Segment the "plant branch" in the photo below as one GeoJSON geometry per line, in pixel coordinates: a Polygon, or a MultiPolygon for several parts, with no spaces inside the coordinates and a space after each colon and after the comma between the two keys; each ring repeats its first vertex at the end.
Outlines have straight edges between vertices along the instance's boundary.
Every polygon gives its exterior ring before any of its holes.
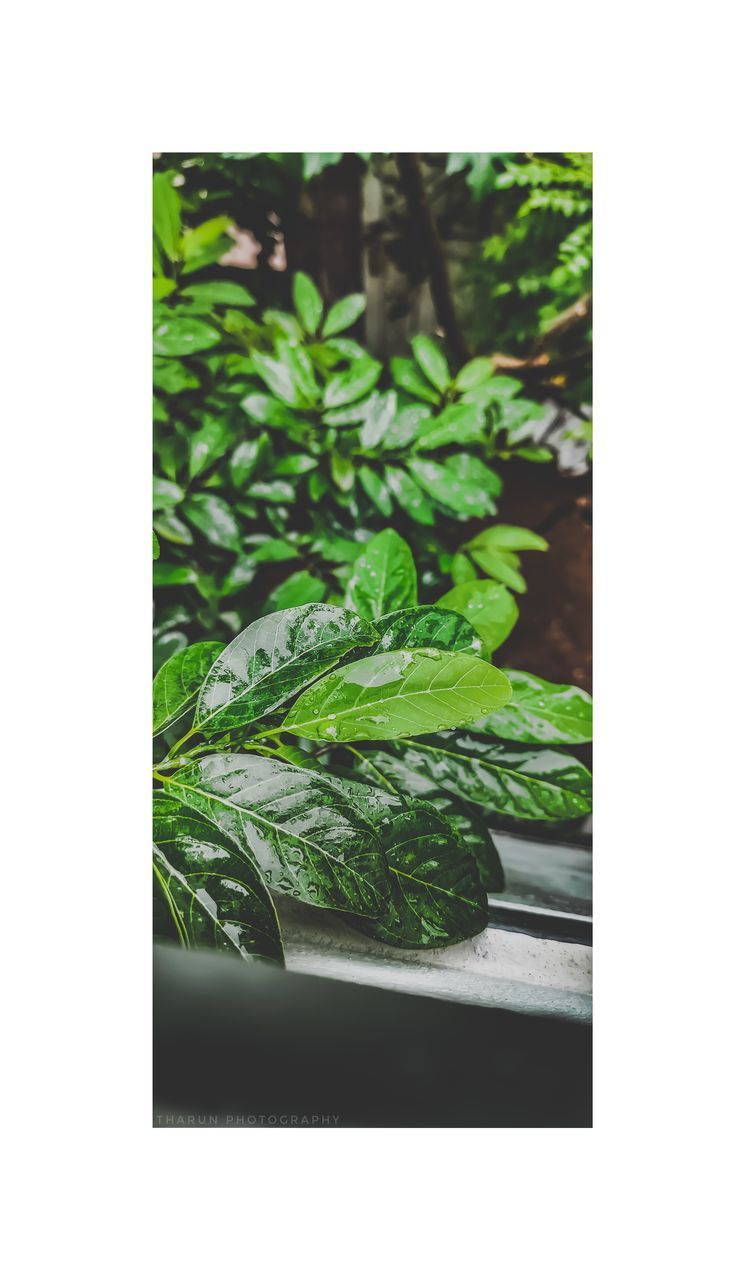
{"type": "Polygon", "coordinates": [[[428,266],[430,286],[437,320],[460,367],[470,359],[468,348],[458,322],[446,260],[432,210],[428,200],[418,153],[397,153],[396,160],[410,216],[423,247],[428,266]]]}

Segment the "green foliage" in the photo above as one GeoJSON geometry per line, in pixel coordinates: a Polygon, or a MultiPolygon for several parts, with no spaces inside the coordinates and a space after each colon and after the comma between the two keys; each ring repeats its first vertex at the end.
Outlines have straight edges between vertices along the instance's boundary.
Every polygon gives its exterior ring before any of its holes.
{"type": "Polygon", "coordinates": [[[250,958],[281,959],[281,943],[272,900],[278,894],[343,912],[355,927],[392,946],[422,948],[449,945],[479,933],[487,925],[487,892],[503,888],[503,873],[485,818],[496,814],[512,820],[566,821],[590,810],[590,775],[579,761],[543,743],[585,741],[589,735],[589,697],[518,671],[514,691],[508,676],[485,660],[483,643],[463,610],[407,604],[386,613],[383,605],[418,595],[416,578],[409,582],[408,548],[398,536],[386,530],[359,572],[384,579],[381,595],[364,595],[372,619],[326,603],[309,604],[273,614],[251,624],[226,647],[199,643],[177,650],[155,678],[154,734],[160,755],[154,813],[156,930],[186,945],[218,946],[250,958]],[[186,717],[193,710],[190,728],[174,741],[186,717]]]}

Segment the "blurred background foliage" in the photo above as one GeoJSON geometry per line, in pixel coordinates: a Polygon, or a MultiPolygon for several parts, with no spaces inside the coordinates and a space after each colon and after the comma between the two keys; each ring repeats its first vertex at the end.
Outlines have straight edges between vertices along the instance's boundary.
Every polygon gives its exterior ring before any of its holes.
{"type": "Polygon", "coordinates": [[[524,571],[521,621],[505,647],[504,662],[589,684],[589,582],[592,168],[587,154],[161,153],[154,161],[155,505],[156,665],[189,640],[228,637],[260,613],[316,599],[340,599],[361,541],[390,524],[413,544],[423,582],[433,599],[463,572],[459,549],[499,512],[499,520],[545,533],[552,549],[524,571]],[[428,334],[435,354],[419,341],[428,334]]]}

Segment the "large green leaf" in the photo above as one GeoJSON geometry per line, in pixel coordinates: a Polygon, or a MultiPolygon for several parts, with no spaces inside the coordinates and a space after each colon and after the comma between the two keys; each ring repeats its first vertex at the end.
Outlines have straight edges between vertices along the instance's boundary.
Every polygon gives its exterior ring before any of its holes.
{"type": "Polygon", "coordinates": [[[468,851],[460,842],[450,823],[428,806],[417,805],[379,821],[378,829],[392,884],[390,900],[379,919],[351,922],[363,932],[393,946],[408,948],[430,948],[446,946],[478,934],[488,925],[486,893],[480,881],[476,864],[468,851]]]}
{"type": "Polygon", "coordinates": [[[302,272],[297,272],[293,279],[293,299],[298,317],[305,332],[311,335],[316,334],[323,312],[323,301],[315,285],[308,275],[302,272]]]}
{"type": "Polygon", "coordinates": [[[284,761],[253,755],[215,753],[183,768],[165,783],[166,790],[208,817],[256,861],[270,889],[316,905],[365,915],[378,916],[389,896],[389,882],[376,831],[356,806],[320,773],[296,767],[284,761]]]}
{"type": "Polygon", "coordinates": [[[475,859],[483,886],[489,892],[501,892],[505,886],[505,876],[500,857],[487,823],[475,807],[443,788],[436,777],[409,767],[404,753],[392,754],[388,749],[369,746],[355,760],[356,769],[368,784],[366,790],[374,791],[376,797],[386,798],[385,807],[389,809],[393,796],[380,790],[382,784],[394,789],[404,805],[413,800],[426,801],[436,807],[437,812],[451,823],[461,841],[475,859]]]}
{"type": "Polygon", "coordinates": [[[518,618],[518,609],[513,597],[505,587],[498,583],[480,579],[461,583],[444,594],[437,603],[440,607],[450,609],[463,615],[473,626],[483,640],[490,654],[504,642],[511,632],[518,618]]]}
{"type": "Polygon", "coordinates": [[[510,684],[497,668],[468,653],[446,653],[432,647],[375,654],[352,663],[326,676],[300,696],[283,723],[283,728],[308,739],[344,742],[360,740],[385,740],[466,725],[509,701],[510,684]]]}
{"type": "Polygon", "coordinates": [[[271,614],[252,623],[225,648],[207,675],[196,708],[194,726],[208,733],[244,725],[275,709],[333,666],[344,655],[356,647],[373,645],[378,633],[370,625],[346,610],[321,604],[307,604],[271,614]]]}
{"type": "MultiPolygon", "coordinates": [[[[258,374],[272,393],[276,397],[285,405],[292,407],[302,406],[304,399],[302,389],[297,382],[293,366],[289,363],[256,351],[253,355],[253,361],[258,374]]],[[[274,425],[268,417],[256,416],[260,414],[256,401],[262,401],[261,396],[248,396],[242,402],[242,406],[249,415],[267,425],[274,425]]],[[[266,397],[266,407],[270,408],[270,398],[266,397]]],[[[280,421],[276,425],[283,425],[280,421]]]]}
{"type": "Polygon", "coordinates": [[[331,307],[324,323],[322,333],[325,338],[337,334],[350,327],[364,311],[366,306],[366,298],[364,294],[354,293],[340,300],[331,307]]]}
{"type": "Polygon", "coordinates": [[[221,335],[213,326],[195,316],[175,315],[161,318],[155,326],[153,340],[153,351],[156,356],[185,356],[209,349],[221,341],[221,335]]]}
{"type": "Polygon", "coordinates": [[[432,339],[425,335],[419,335],[412,339],[412,349],[417,363],[432,384],[439,392],[444,393],[450,384],[450,373],[447,361],[444,355],[432,339]]]}
{"type": "MultiPolygon", "coordinates": [[[[589,694],[574,686],[549,682],[526,672],[510,670],[505,672],[512,684],[512,699],[500,711],[493,713],[472,727],[480,732],[515,742],[545,744],[576,744],[592,741],[592,699],[589,694]]],[[[382,619],[379,628],[382,632],[383,623],[382,619]]]]}
{"type": "Polygon", "coordinates": [[[582,817],[591,811],[591,775],[584,765],[570,756],[550,749],[517,750],[467,734],[442,734],[425,742],[408,740],[393,745],[388,749],[405,763],[410,773],[423,775],[425,780],[493,814],[500,814],[512,819],[561,821],[582,817]]]}
{"type": "Polygon", "coordinates": [[[254,862],[246,858],[214,823],[172,797],[157,792],[153,805],[154,870],[157,884],[164,897],[177,934],[184,945],[209,947],[238,954],[246,960],[260,958],[283,962],[283,947],[277,915],[265,884],[254,862]]]}
{"type": "Polygon", "coordinates": [[[376,626],[380,634],[380,639],[373,652],[384,652],[392,650],[429,647],[452,652],[463,650],[485,657],[485,645],[471,623],[459,613],[435,605],[394,611],[377,619],[376,626]]]}
{"type": "Polygon", "coordinates": [[[393,529],[386,529],[372,538],[354,563],[352,575],[347,586],[346,605],[363,617],[371,620],[397,609],[414,606],[417,602],[417,575],[412,553],[407,543],[393,529]]]}
{"type": "Polygon", "coordinates": [[[153,683],[153,734],[159,733],[177,720],[196,702],[197,696],[206,676],[224,646],[219,642],[204,641],[193,644],[171,656],[158,671],[153,683]]]}

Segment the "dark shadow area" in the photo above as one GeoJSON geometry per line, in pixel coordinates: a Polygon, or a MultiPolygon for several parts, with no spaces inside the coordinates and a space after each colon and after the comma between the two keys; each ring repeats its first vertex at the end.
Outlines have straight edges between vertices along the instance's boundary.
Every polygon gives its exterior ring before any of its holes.
{"type": "Polygon", "coordinates": [[[158,946],[154,966],[154,1125],[159,1128],[216,1125],[235,1127],[325,1126],[330,1127],[591,1127],[591,1028],[584,1026],[400,994],[276,970],[268,966],[245,966],[227,958],[158,946]]]}

